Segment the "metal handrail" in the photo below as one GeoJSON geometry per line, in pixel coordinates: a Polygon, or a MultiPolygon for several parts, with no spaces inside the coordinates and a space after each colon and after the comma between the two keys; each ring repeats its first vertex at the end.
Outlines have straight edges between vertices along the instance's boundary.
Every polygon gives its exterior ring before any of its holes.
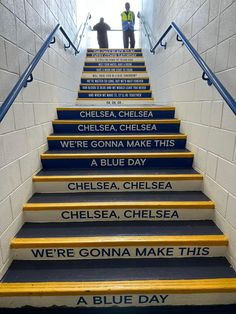
{"type": "Polygon", "coordinates": [[[80,37],[79,43],[78,44],[77,49],[79,52],[79,48],[81,43],[84,36],[85,29],[87,24],[88,24],[88,20],[91,19],[91,15],[92,14],[88,13],[86,18],[86,22],[85,20],[82,31],[79,37],[80,37]]]}
{"type": "Polygon", "coordinates": [[[153,49],[153,45],[151,39],[152,36],[151,35],[148,31],[146,25],[146,23],[140,12],[138,12],[137,17],[141,20],[141,24],[143,24],[145,35],[148,39],[150,48],[151,51],[153,49]]]}
{"type": "Polygon", "coordinates": [[[173,21],[160,38],[155,45],[150,51],[151,52],[155,54],[155,52],[156,48],[160,45],[166,47],[167,44],[163,45],[162,41],[170,31],[172,28],[176,31],[177,35],[176,40],[180,42],[185,46],[202,69],[203,70],[202,79],[206,81],[208,81],[207,82],[209,86],[213,85],[234,113],[236,116],[236,101],[225,87],[212,71],[201,57],[200,55],[192,45],[177,25],[176,25],[173,21]]]}
{"type": "Polygon", "coordinates": [[[33,81],[33,75],[32,73],[35,68],[47,49],[51,46],[50,45],[55,43],[55,35],[58,30],[59,29],[68,41],[69,45],[68,46],[64,45],[65,50],[71,46],[75,51],[75,56],[78,52],[78,51],[62,27],[61,28],[59,23],[56,26],[45,41],[44,42],[42,46],[35,56],[32,61],[26,69],[10,92],[0,108],[0,122],[2,121],[8,111],[21,90],[22,90],[22,88],[27,86],[27,84],[33,81]]]}

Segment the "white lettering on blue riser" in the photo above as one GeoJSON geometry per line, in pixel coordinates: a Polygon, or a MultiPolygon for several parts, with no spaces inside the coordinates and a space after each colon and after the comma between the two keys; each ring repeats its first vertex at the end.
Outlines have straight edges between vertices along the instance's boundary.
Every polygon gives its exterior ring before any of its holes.
{"type": "Polygon", "coordinates": [[[121,118],[154,118],[153,113],[152,111],[144,110],[136,111],[138,110],[129,110],[125,111],[125,110],[116,111],[106,110],[99,111],[95,111],[89,110],[91,111],[80,111],[80,113],[79,113],[81,118],[117,118],[117,116],[121,118]]]}
{"type": "Polygon", "coordinates": [[[73,149],[80,148],[130,148],[153,148],[151,147],[160,148],[171,147],[175,146],[175,140],[94,140],[90,141],[84,140],[61,140],[59,145],[63,148],[69,148],[73,149]]]}
{"type": "Polygon", "coordinates": [[[117,158],[106,159],[101,158],[103,159],[93,159],[91,162],[90,166],[93,167],[123,167],[127,166],[132,167],[142,167],[145,165],[146,159],[144,158],[137,158],[133,159],[127,158],[129,159],[117,158]]]}
{"type": "Polygon", "coordinates": [[[164,294],[144,294],[140,295],[106,295],[100,296],[102,295],[86,296],[79,296],[77,302],[77,306],[92,306],[90,305],[99,306],[114,306],[141,305],[156,305],[165,304],[169,296],[170,295],[164,294]]]}
{"type": "Polygon", "coordinates": [[[108,220],[127,220],[131,219],[140,220],[145,219],[152,220],[171,219],[175,220],[179,219],[179,215],[178,210],[166,209],[151,210],[149,209],[137,209],[115,210],[98,209],[96,210],[67,210],[61,211],[60,216],[64,221],[71,220],[95,220],[99,219],[108,220]]]}
{"type": "Polygon", "coordinates": [[[122,124],[118,125],[112,124],[79,124],[77,127],[78,131],[81,132],[116,132],[120,131],[123,132],[127,131],[132,132],[157,131],[158,129],[158,125],[154,124],[122,124]]]}
{"type": "Polygon", "coordinates": [[[30,249],[31,254],[31,258],[36,259],[94,259],[123,258],[153,258],[186,257],[191,257],[208,256],[210,253],[210,247],[194,246],[183,247],[179,246],[169,247],[140,247],[103,247],[95,248],[91,247],[87,248],[84,247],[80,248],[46,248],[30,249]]]}
{"type": "Polygon", "coordinates": [[[102,181],[100,182],[93,181],[89,182],[70,182],[67,186],[69,191],[91,191],[93,190],[108,191],[129,190],[127,191],[144,190],[164,190],[162,191],[168,190],[166,191],[172,190],[172,186],[171,182],[167,181],[137,181],[131,182],[133,181],[122,182],[102,181]]]}

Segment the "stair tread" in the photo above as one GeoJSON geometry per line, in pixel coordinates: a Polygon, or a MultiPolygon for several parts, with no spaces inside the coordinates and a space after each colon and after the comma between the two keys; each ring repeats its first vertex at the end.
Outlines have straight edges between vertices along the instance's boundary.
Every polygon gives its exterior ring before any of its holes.
{"type": "Polygon", "coordinates": [[[53,169],[47,170],[43,169],[38,172],[36,176],[38,177],[57,176],[81,176],[100,175],[98,176],[105,175],[109,176],[116,175],[114,176],[121,175],[119,176],[125,175],[123,176],[132,175],[139,175],[144,177],[145,180],[145,175],[180,175],[198,175],[199,173],[195,170],[192,168],[166,168],[164,169],[147,169],[143,170],[127,169],[124,170],[120,169],[113,170],[107,169],[100,170],[88,169],[84,170],[72,169],[53,169]]]}
{"type": "Polygon", "coordinates": [[[15,238],[56,238],[79,237],[92,237],[103,236],[107,237],[112,236],[168,236],[211,235],[222,235],[222,233],[214,223],[215,222],[209,220],[207,221],[164,221],[160,222],[146,221],[136,221],[135,224],[131,222],[89,222],[71,222],[69,229],[67,223],[25,223],[17,234],[15,238]]]}
{"type": "Polygon", "coordinates": [[[204,193],[199,191],[187,192],[174,192],[141,192],[143,193],[135,192],[128,192],[130,193],[122,192],[103,192],[102,194],[98,192],[88,193],[90,192],[82,193],[84,192],[70,194],[66,193],[36,193],[29,199],[28,203],[63,203],[86,202],[94,203],[103,202],[109,202],[113,203],[118,202],[127,202],[127,203],[151,201],[167,202],[174,201],[182,202],[191,201],[205,202],[210,200],[204,193]]]}
{"type": "Polygon", "coordinates": [[[25,282],[81,282],[102,281],[153,280],[179,280],[204,279],[227,278],[236,278],[236,273],[225,258],[221,257],[207,258],[200,258],[199,257],[180,259],[176,258],[168,259],[139,259],[95,260],[77,260],[55,261],[14,261],[7,272],[2,281],[4,283],[25,282]]]}
{"type": "Polygon", "coordinates": [[[141,137],[141,138],[150,137],[156,137],[165,136],[169,138],[170,136],[170,138],[173,136],[186,136],[186,134],[182,133],[176,133],[172,132],[174,133],[165,133],[151,134],[147,133],[143,134],[143,133],[138,134],[134,134],[126,133],[118,134],[114,135],[114,133],[98,134],[100,135],[94,134],[94,135],[90,133],[90,134],[83,133],[81,136],[81,134],[69,133],[54,133],[50,134],[50,137],[61,137],[65,136],[82,137],[98,137],[102,139],[103,137],[106,138],[110,136],[113,140],[118,139],[125,137],[128,137],[134,139],[141,137]]]}

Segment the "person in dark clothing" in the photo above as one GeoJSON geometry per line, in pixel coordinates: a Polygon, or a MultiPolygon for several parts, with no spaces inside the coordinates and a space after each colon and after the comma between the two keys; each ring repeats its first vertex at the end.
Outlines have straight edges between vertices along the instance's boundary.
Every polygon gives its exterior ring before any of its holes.
{"type": "Polygon", "coordinates": [[[93,27],[94,28],[92,29],[97,31],[97,37],[99,48],[108,48],[108,42],[107,31],[111,29],[109,25],[105,23],[104,22],[104,18],[100,18],[100,22],[93,27]]]}
{"type": "Polygon", "coordinates": [[[135,24],[135,15],[133,11],[130,11],[130,5],[127,1],[127,3],[125,3],[125,11],[121,13],[122,26],[123,34],[123,38],[124,48],[129,48],[129,44],[130,44],[130,48],[134,48],[135,46],[134,26],[135,24]]]}

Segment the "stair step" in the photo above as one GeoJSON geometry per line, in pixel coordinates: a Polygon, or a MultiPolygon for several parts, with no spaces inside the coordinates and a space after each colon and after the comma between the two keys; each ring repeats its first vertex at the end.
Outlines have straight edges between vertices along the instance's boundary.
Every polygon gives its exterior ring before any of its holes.
{"type": "Polygon", "coordinates": [[[129,133],[135,134],[144,133],[150,134],[165,133],[178,133],[180,126],[180,120],[176,119],[160,119],[152,120],[147,120],[86,120],[53,120],[53,128],[55,133],[74,133],[99,134],[97,133],[103,134],[110,133],[114,134],[129,133]]]}
{"type": "MultiPolygon", "coordinates": [[[[71,260],[63,261],[14,261],[0,285],[1,307],[18,307],[26,305],[40,306],[48,306],[93,307],[127,307],[136,306],[141,307],[146,306],[176,305],[235,304],[236,281],[235,273],[225,258],[198,258],[174,259],[118,260],[97,260],[75,261],[71,260]]],[[[176,307],[170,312],[175,311],[176,307]]]]}
{"type": "Polygon", "coordinates": [[[110,120],[114,119],[119,120],[121,119],[122,121],[128,119],[134,120],[135,119],[170,119],[174,118],[175,107],[161,106],[137,107],[103,107],[99,106],[99,107],[94,106],[80,107],[65,107],[57,108],[58,119],[65,120],[72,120],[79,119],[77,120],[90,119],[94,119],[98,120],[101,119],[105,120],[106,119],[110,120]]]}
{"type": "Polygon", "coordinates": [[[181,258],[190,257],[205,257],[222,256],[225,254],[228,240],[214,224],[212,221],[175,221],[153,222],[141,221],[134,224],[129,222],[97,222],[71,223],[69,228],[67,223],[25,223],[11,243],[14,259],[36,260],[41,259],[102,259],[110,258],[114,259],[119,258],[164,258],[177,257],[181,258]]]}
{"type": "Polygon", "coordinates": [[[108,221],[136,221],[143,220],[147,221],[182,220],[210,220],[213,216],[214,203],[207,198],[202,192],[163,192],[155,193],[151,192],[137,193],[117,193],[113,192],[109,193],[82,193],[72,194],[61,193],[43,194],[37,193],[23,206],[25,222],[85,222],[108,221]]]}
{"type": "Polygon", "coordinates": [[[145,65],[145,60],[143,57],[131,56],[123,56],[117,57],[107,56],[100,56],[94,57],[88,56],[85,61],[85,62],[90,63],[94,62],[101,63],[109,63],[113,62],[118,63],[128,63],[132,62],[136,63],[139,62],[143,62],[145,65]]]}
{"type": "Polygon", "coordinates": [[[152,170],[147,169],[144,171],[128,169],[124,171],[98,170],[72,170],[68,169],[54,170],[53,169],[40,171],[40,172],[32,178],[35,186],[35,191],[42,193],[61,193],[96,192],[132,192],[137,191],[141,192],[152,191],[197,191],[201,190],[203,176],[190,168],[169,169],[152,170]]]}
{"type": "Polygon", "coordinates": [[[105,60],[99,61],[94,61],[86,60],[84,64],[85,67],[136,67],[145,66],[145,64],[144,60],[140,61],[104,61],[105,60]]]}
{"type": "Polygon", "coordinates": [[[116,71],[105,72],[103,71],[94,71],[96,72],[88,71],[83,71],[82,74],[82,79],[88,78],[93,79],[116,79],[117,77],[121,79],[146,79],[147,77],[147,72],[145,71],[126,72],[116,71]]]}
{"type": "Polygon", "coordinates": [[[127,52],[129,53],[134,52],[142,52],[142,49],[140,48],[123,48],[125,49],[117,48],[111,48],[113,49],[105,48],[88,48],[87,50],[88,54],[90,52],[96,52],[100,53],[104,52],[109,53],[107,52],[112,53],[118,53],[122,52],[120,53],[127,52]]]}
{"type": "Polygon", "coordinates": [[[193,158],[194,154],[186,150],[182,150],[159,152],[151,151],[139,152],[141,151],[132,152],[119,150],[119,152],[110,150],[103,150],[102,152],[96,153],[84,150],[80,152],[72,150],[67,152],[61,151],[48,151],[40,155],[42,164],[44,169],[61,168],[84,169],[98,169],[124,169],[128,168],[139,169],[155,169],[169,167],[179,168],[188,167],[192,167],[193,158]]]}
{"type": "Polygon", "coordinates": [[[84,72],[145,72],[146,74],[146,66],[109,66],[102,66],[98,67],[94,66],[84,66],[83,69],[84,72]]]}
{"type": "Polygon", "coordinates": [[[93,150],[99,151],[103,149],[111,149],[115,150],[126,149],[133,150],[138,148],[140,150],[154,149],[156,151],[160,150],[179,149],[184,149],[186,144],[186,135],[181,134],[149,135],[116,135],[114,139],[114,135],[98,135],[100,136],[92,135],[87,135],[83,136],[77,135],[60,135],[54,134],[47,137],[48,142],[50,150],[74,150],[79,151],[88,150],[95,151],[93,150]]]}
{"type": "Polygon", "coordinates": [[[80,90],[83,91],[121,91],[123,90],[124,92],[131,91],[150,90],[150,84],[124,84],[126,85],[118,84],[80,84],[80,90]]]}
{"type": "Polygon", "coordinates": [[[97,79],[90,78],[86,79],[85,78],[81,78],[81,83],[88,84],[86,83],[97,84],[145,84],[149,83],[149,79],[147,76],[146,78],[136,79],[128,79],[114,78],[110,79],[110,78],[105,79],[101,78],[97,79]]]}
{"type": "Polygon", "coordinates": [[[130,99],[146,98],[144,99],[151,98],[152,96],[152,91],[133,91],[121,90],[119,91],[79,91],[78,94],[78,99],[85,98],[94,99],[107,98],[111,99],[112,98],[123,98],[127,99],[132,98],[130,99]]]}

